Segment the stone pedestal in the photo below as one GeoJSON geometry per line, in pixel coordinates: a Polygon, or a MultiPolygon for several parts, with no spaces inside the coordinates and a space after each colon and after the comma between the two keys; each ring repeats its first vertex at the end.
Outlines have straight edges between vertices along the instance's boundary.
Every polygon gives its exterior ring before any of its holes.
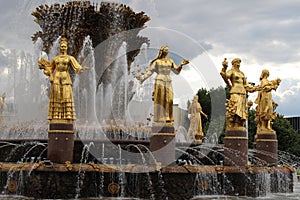
{"type": "Polygon", "coordinates": [[[255,147],[256,151],[255,156],[261,160],[261,161],[266,163],[267,164],[273,164],[277,165],[278,163],[278,142],[277,137],[275,132],[271,132],[267,133],[268,132],[265,132],[261,133],[257,133],[256,136],[256,141],[255,139],[256,145],[255,147]]]}
{"type": "Polygon", "coordinates": [[[153,126],[152,129],[152,135],[150,139],[150,150],[153,154],[157,162],[161,162],[162,166],[167,166],[175,161],[175,130],[173,126],[153,126]]]}
{"type": "Polygon", "coordinates": [[[226,130],[226,135],[224,139],[224,165],[227,166],[246,166],[248,163],[248,139],[246,129],[242,128],[244,129],[232,130],[226,130]]]}
{"type": "Polygon", "coordinates": [[[69,123],[63,122],[64,123],[55,122],[51,122],[49,127],[48,136],[48,156],[47,154],[48,159],[55,163],[64,163],[67,161],[73,162],[74,137],[74,133],[73,122],[69,123]]]}

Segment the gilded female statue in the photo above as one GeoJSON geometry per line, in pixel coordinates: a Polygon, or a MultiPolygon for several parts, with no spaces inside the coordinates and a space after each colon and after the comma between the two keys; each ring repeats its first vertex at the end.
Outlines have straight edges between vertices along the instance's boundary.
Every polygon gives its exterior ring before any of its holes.
{"type": "Polygon", "coordinates": [[[260,78],[260,85],[261,89],[258,94],[257,99],[256,97],[255,103],[258,104],[256,108],[256,116],[255,120],[257,124],[257,132],[259,133],[265,131],[270,132],[274,132],[274,131],[271,126],[271,122],[275,119],[277,115],[274,111],[277,105],[272,99],[272,95],[271,91],[277,89],[281,81],[279,78],[269,81],[268,79],[269,75],[269,71],[267,69],[263,69],[260,78]]]}
{"type": "Polygon", "coordinates": [[[190,126],[188,132],[188,134],[192,140],[194,137],[196,142],[200,142],[202,137],[204,136],[202,129],[202,125],[201,116],[202,114],[205,118],[209,118],[208,117],[202,110],[202,108],[199,102],[198,101],[198,97],[199,96],[195,95],[193,100],[190,106],[189,105],[188,112],[191,114],[190,119],[190,126]]]}
{"type": "Polygon", "coordinates": [[[61,38],[60,45],[60,54],[53,59],[50,64],[48,60],[41,58],[38,63],[40,69],[44,69],[44,74],[48,76],[51,82],[49,107],[48,118],[50,120],[75,120],[76,118],[72,89],[72,81],[69,72],[70,67],[77,73],[78,73],[87,69],[86,67],[81,67],[74,57],[67,54],[68,44],[66,38],[61,38]]]}
{"type": "Polygon", "coordinates": [[[230,98],[227,102],[226,123],[227,128],[238,128],[245,127],[245,123],[248,117],[248,108],[246,100],[247,100],[247,92],[253,92],[258,90],[258,87],[254,87],[248,84],[247,80],[244,74],[240,69],[241,58],[236,58],[232,60],[232,68],[227,71],[228,63],[226,57],[222,63],[223,67],[220,73],[230,91],[230,98]]]}
{"type": "Polygon", "coordinates": [[[174,121],[173,116],[173,94],[172,81],[170,75],[171,70],[176,74],[179,74],[183,66],[189,63],[185,58],[177,67],[173,60],[167,57],[169,50],[168,46],[164,44],[160,49],[157,57],[153,60],[151,62],[149,70],[143,75],[136,78],[142,83],[155,72],[158,74],[155,78],[155,82],[153,95],[154,107],[154,117],[153,119],[154,123],[158,123],[163,124],[167,123],[172,125],[174,121]]]}

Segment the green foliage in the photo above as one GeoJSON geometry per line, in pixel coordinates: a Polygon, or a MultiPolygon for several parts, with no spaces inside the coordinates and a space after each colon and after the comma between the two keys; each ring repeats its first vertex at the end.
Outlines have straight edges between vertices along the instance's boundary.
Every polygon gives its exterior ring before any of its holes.
{"type": "Polygon", "coordinates": [[[300,176],[300,169],[297,170],[297,175],[300,176]]]}
{"type": "MultiPolygon", "coordinates": [[[[294,130],[290,124],[290,122],[281,115],[278,115],[276,119],[274,121],[272,126],[275,131],[276,131],[278,142],[278,148],[280,151],[284,151],[293,154],[297,156],[300,156],[300,135],[294,130]]],[[[256,111],[254,110],[250,110],[248,114],[248,136],[249,138],[248,142],[249,148],[253,148],[254,137],[256,133],[256,128],[255,117],[256,111]]]]}
{"type": "Polygon", "coordinates": [[[254,137],[256,133],[257,126],[255,122],[255,117],[256,111],[252,109],[250,111],[249,109],[248,116],[248,144],[249,148],[253,148],[254,137]]]}
{"type": "Polygon", "coordinates": [[[211,115],[211,100],[210,95],[208,90],[207,92],[207,90],[203,88],[201,89],[197,92],[198,97],[198,101],[201,105],[202,109],[203,112],[209,116],[211,115]]]}
{"type": "Polygon", "coordinates": [[[198,97],[198,100],[202,107],[203,112],[208,115],[208,120],[203,117],[202,118],[202,122],[203,132],[205,133],[206,137],[210,137],[213,136],[218,138],[221,134],[222,135],[224,136],[225,130],[224,121],[225,123],[225,111],[226,95],[226,91],[224,87],[218,87],[217,89],[213,88],[209,90],[208,90],[204,88],[200,89],[197,93],[198,97]]]}
{"type": "Polygon", "coordinates": [[[289,121],[282,116],[284,115],[279,115],[274,121],[273,125],[273,129],[276,131],[278,142],[278,149],[282,151],[286,151],[297,156],[300,156],[300,136],[292,127],[289,121]]]}

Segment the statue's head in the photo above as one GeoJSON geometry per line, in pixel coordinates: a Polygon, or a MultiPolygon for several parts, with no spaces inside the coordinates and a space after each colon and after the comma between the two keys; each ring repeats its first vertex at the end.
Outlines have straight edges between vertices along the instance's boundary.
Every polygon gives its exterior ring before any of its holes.
{"type": "Polygon", "coordinates": [[[168,52],[169,52],[169,48],[168,45],[164,45],[162,46],[161,46],[157,57],[155,59],[151,61],[151,64],[156,60],[164,57],[167,56],[168,52]]]}
{"type": "Polygon", "coordinates": [[[169,51],[169,49],[168,45],[164,45],[160,47],[159,55],[158,56],[159,58],[163,56],[161,55],[167,55],[169,51]]]}
{"type": "Polygon", "coordinates": [[[261,74],[260,79],[261,81],[264,77],[265,78],[269,77],[269,70],[265,69],[263,69],[261,74]]]}
{"type": "Polygon", "coordinates": [[[237,67],[239,67],[241,62],[241,59],[239,58],[234,58],[231,62],[232,66],[237,67]]]}
{"type": "Polygon", "coordinates": [[[62,37],[60,41],[60,50],[63,51],[67,51],[68,45],[67,38],[63,37],[62,37]]]}

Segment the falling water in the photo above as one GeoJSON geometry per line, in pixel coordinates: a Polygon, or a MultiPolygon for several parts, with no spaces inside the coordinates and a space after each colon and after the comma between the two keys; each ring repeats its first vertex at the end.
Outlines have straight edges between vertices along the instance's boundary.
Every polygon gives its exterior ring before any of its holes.
{"type": "Polygon", "coordinates": [[[141,84],[136,78],[146,73],[149,68],[150,64],[149,60],[148,55],[149,54],[147,44],[143,44],[141,48],[140,52],[131,66],[131,73],[129,74],[129,78],[133,84],[130,100],[128,107],[128,117],[133,121],[140,121],[145,123],[150,124],[151,118],[151,113],[153,113],[153,107],[152,94],[154,85],[153,76],[151,76],[147,79],[141,84]],[[148,122],[146,121],[148,117],[148,122]]]}
{"type": "Polygon", "coordinates": [[[95,61],[94,50],[92,44],[92,42],[89,36],[87,36],[84,41],[82,49],[78,58],[79,61],[83,67],[88,67],[88,70],[76,75],[75,80],[73,85],[74,97],[75,105],[78,105],[76,112],[78,116],[78,120],[84,121],[88,121],[90,124],[97,123],[96,108],[95,109],[96,87],[95,61]]]}
{"type": "Polygon", "coordinates": [[[75,199],[78,199],[80,196],[81,189],[83,184],[83,181],[85,177],[85,171],[82,171],[82,164],[86,164],[88,159],[89,153],[89,149],[90,151],[91,146],[94,146],[94,143],[92,142],[87,145],[84,145],[81,156],[80,165],[77,177],[77,183],[75,199]]]}
{"type": "Polygon", "coordinates": [[[46,112],[43,111],[47,110],[45,100],[46,102],[48,98],[45,89],[48,83],[43,72],[38,70],[37,62],[40,57],[41,40],[38,40],[35,46],[35,55],[27,54],[23,52],[18,55],[17,62],[17,66],[14,67],[14,95],[16,110],[16,118],[20,120],[26,121],[34,120],[42,118],[46,118],[46,112]]]}
{"type": "Polygon", "coordinates": [[[123,42],[119,49],[117,54],[111,65],[108,69],[110,73],[110,77],[109,83],[105,84],[100,84],[97,91],[97,100],[96,100],[98,108],[97,107],[98,113],[98,118],[102,121],[107,119],[120,120],[126,120],[126,112],[128,101],[128,79],[126,49],[127,43],[123,42]]]}
{"type": "Polygon", "coordinates": [[[123,120],[125,116],[125,121],[126,119],[126,108],[128,103],[127,101],[128,93],[127,88],[128,90],[127,66],[126,47],[127,45],[124,41],[119,49],[117,56],[117,59],[113,68],[114,69],[118,71],[114,72],[116,83],[115,87],[113,91],[113,95],[114,97],[112,103],[113,101],[113,115],[114,119],[123,120]]]}

